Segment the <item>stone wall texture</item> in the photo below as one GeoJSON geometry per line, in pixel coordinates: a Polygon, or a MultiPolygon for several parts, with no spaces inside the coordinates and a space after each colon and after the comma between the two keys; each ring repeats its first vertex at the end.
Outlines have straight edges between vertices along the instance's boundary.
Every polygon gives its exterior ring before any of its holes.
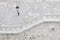
{"type": "MultiPolygon", "coordinates": [[[[1,27],[0,30],[2,30],[3,29],[3,31],[2,31],[3,33],[0,33],[0,40],[60,40],[60,0],[0,0],[0,25],[1,25],[1,27]],[[9,27],[7,29],[3,29],[3,27],[4,25],[8,25],[12,27],[11,25],[20,25],[20,26],[18,26],[18,29],[17,26],[12,28],[15,28],[15,29],[12,29],[15,30],[16,29],[17,31],[24,30],[25,31],[19,32],[19,33],[13,33],[13,31],[11,30],[12,33],[4,33],[4,30],[9,32],[10,29],[9,29],[9,27]],[[19,11],[20,15],[18,17],[17,10],[19,11]],[[31,25],[37,23],[36,25],[34,25],[32,28],[31,25]],[[18,6],[19,7],[19,9],[16,9],[16,6],[18,6]],[[37,23],[38,22],[42,21],[43,20],[43,22],[40,23],[37,23]],[[26,28],[29,28],[29,29],[26,29],[26,28]],[[31,28],[29,28],[30,26],[31,28]],[[24,30],[25,28],[26,30],[24,30]],[[54,19],[52,20],[52,19],[54,19]],[[21,28],[19,29],[19,28],[21,28]],[[45,21],[44,20],[45,20],[45,21]],[[16,28],[17,28],[17,29],[16,28]]],[[[6,28],[6,26],[5,27],[6,28]]]]}

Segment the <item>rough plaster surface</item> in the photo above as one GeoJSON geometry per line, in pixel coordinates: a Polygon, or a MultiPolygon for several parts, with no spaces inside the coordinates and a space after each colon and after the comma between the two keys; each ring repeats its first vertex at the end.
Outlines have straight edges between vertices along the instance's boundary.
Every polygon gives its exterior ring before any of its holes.
{"type": "Polygon", "coordinates": [[[60,24],[60,21],[59,23],[60,19],[60,0],[0,0],[0,11],[1,9],[0,14],[1,12],[0,17],[0,26],[1,24],[0,29],[0,34],[1,32],[0,36],[0,40],[60,40],[60,26],[59,28],[60,24]],[[19,11],[20,12],[20,16],[17,15],[16,8],[17,4],[20,8],[19,11]],[[22,30],[23,30],[23,32],[19,32],[22,30]],[[32,23],[33,25],[31,28],[32,23]],[[36,25],[33,24],[37,23],[36,24],[36,25]],[[14,32],[15,29],[15,34],[14,32]],[[3,32],[2,30],[3,28],[3,32]],[[19,33],[16,33],[17,32],[19,33]]]}

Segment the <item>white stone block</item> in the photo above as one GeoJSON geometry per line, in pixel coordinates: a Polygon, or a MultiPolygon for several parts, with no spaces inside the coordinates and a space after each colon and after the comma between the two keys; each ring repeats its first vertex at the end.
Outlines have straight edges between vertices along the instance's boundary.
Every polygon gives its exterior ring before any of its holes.
{"type": "Polygon", "coordinates": [[[34,0],[24,0],[24,2],[29,3],[34,3],[34,0]]]}
{"type": "Polygon", "coordinates": [[[60,2],[60,0],[43,0],[46,2],[60,2]]]}
{"type": "Polygon", "coordinates": [[[38,2],[43,2],[43,0],[35,0],[35,2],[40,3],[38,2]]]}

